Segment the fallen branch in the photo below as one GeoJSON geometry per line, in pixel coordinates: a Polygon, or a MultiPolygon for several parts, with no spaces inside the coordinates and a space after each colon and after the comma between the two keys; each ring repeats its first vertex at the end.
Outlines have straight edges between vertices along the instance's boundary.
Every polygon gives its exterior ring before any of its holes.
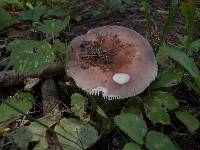
{"type": "Polygon", "coordinates": [[[33,75],[29,76],[26,76],[20,75],[13,70],[1,71],[0,74],[0,87],[6,87],[15,85],[26,84],[26,79],[29,78],[33,77],[34,78],[38,77],[39,78],[51,78],[65,73],[64,65],[60,62],[56,62],[54,63],[48,67],[40,74],[33,75]]]}
{"type": "Polygon", "coordinates": [[[0,70],[1,70],[6,67],[9,61],[9,59],[10,58],[6,57],[0,60],[0,70]]]}
{"type": "Polygon", "coordinates": [[[48,79],[43,82],[41,87],[42,95],[43,112],[44,115],[46,115],[51,112],[52,112],[57,109],[58,111],[60,102],[58,97],[57,88],[55,83],[53,79],[48,79]]]}
{"type": "Polygon", "coordinates": [[[7,71],[1,71],[0,74],[0,87],[6,87],[11,86],[13,85],[24,84],[24,82],[26,78],[24,76],[20,76],[13,70],[9,70],[7,71]]]}

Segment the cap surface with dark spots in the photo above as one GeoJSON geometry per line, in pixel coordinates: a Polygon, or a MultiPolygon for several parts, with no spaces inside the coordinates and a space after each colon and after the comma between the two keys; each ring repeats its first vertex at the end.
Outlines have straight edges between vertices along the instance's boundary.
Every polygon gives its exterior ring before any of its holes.
{"type": "Polygon", "coordinates": [[[157,64],[152,48],[147,40],[142,36],[138,33],[133,30],[124,27],[118,26],[104,26],[89,30],[85,35],[79,36],[73,39],[69,45],[72,50],[70,54],[66,58],[66,71],[67,75],[73,78],[76,83],[76,85],[88,93],[98,95],[101,93],[104,98],[113,99],[127,98],[128,97],[134,96],[144,91],[150,84],[154,80],[157,75],[157,64]]]}

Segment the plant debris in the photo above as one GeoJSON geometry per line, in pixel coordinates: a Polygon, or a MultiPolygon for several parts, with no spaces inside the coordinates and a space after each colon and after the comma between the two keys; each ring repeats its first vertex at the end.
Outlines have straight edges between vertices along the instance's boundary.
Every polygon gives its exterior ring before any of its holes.
{"type": "Polygon", "coordinates": [[[81,59],[85,61],[86,64],[91,64],[89,65],[97,66],[104,70],[104,69],[107,70],[112,69],[114,64],[113,63],[114,58],[115,60],[116,53],[117,53],[125,48],[130,45],[124,43],[121,41],[120,40],[117,35],[110,34],[102,35],[97,34],[97,40],[95,41],[84,41],[81,45],[81,50],[80,55],[79,53],[81,59]],[[109,43],[111,45],[106,45],[106,40],[107,40],[110,39],[108,40],[113,42],[109,43]]]}

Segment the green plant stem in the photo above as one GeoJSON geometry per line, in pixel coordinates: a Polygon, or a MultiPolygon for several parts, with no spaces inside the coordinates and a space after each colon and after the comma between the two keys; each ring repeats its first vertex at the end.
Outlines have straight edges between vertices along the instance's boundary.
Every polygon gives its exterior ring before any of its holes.
{"type": "Polygon", "coordinates": [[[169,10],[169,15],[166,20],[163,33],[162,34],[161,39],[159,45],[158,49],[164,42],[165,42],[167,37],[168,37],[174,23],[176,19],[176,15],[178,10],[179,4],[178,5],[177,0],[172,0],[171,3],[170,12],[169,10]]]}

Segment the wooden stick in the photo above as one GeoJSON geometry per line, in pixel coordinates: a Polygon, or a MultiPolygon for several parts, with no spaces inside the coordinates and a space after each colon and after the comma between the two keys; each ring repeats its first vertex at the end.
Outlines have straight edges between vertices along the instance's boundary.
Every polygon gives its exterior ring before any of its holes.
{"type": "Polygon", "coordinates": [[[65,72],[64,65],[60,62],[56,62],[54,63],[48,67],[40,74],[38,74],[27,76],[20,75],[16,73],[17,72],[13,70],[1,71],[0,74],[0,87],[6,87],[15,85],[24,84],[26,83],[26,78],[29,77],[29,78],[32,77],[47,78],[51,78],[56,76],[59,75],[63,74],[64,76],[65,72]]]}

